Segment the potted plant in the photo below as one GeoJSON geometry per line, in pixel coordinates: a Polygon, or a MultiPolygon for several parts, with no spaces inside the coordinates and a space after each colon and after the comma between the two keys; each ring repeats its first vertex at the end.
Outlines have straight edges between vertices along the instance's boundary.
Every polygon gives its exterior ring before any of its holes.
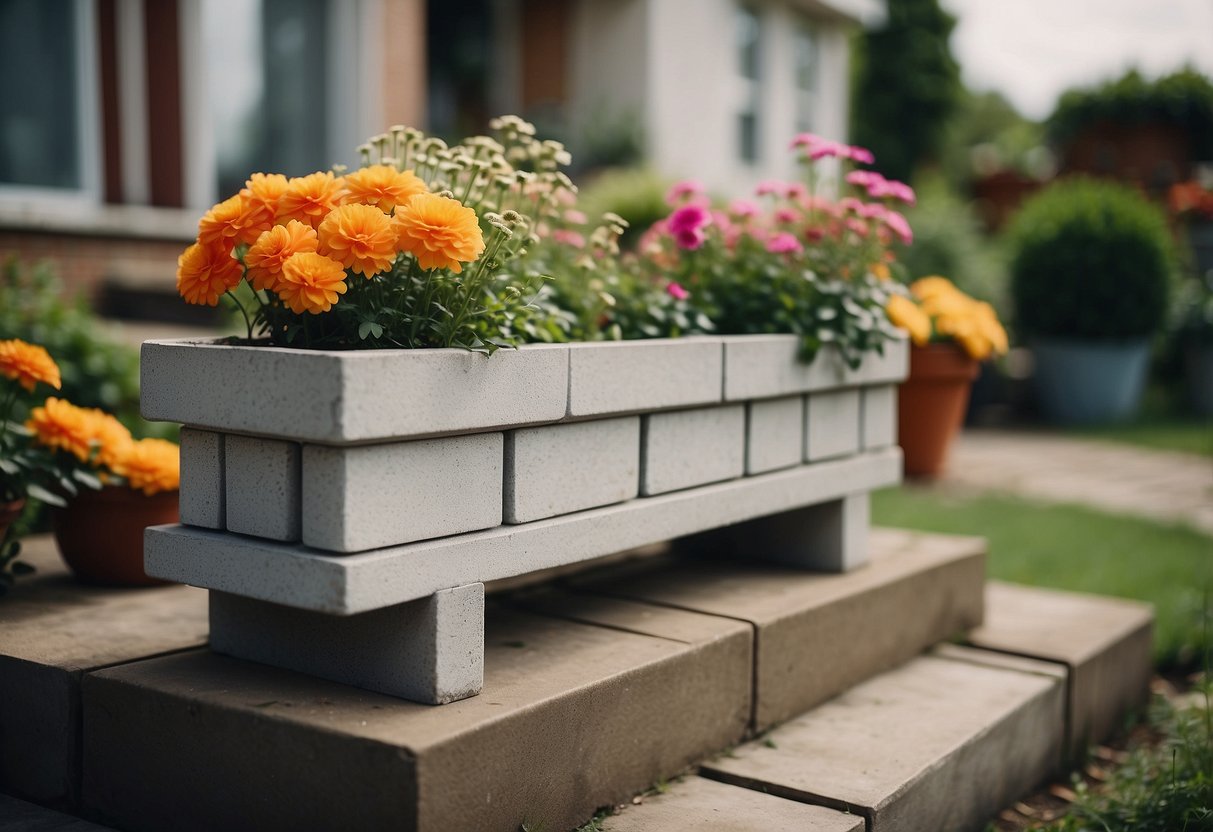
{"type": "Polygon", "coordinates": [[[1177,339],[1183,362],[1189,404],[1198,415],[1213,416],[1213,190],[1194,180],[1174,185],[1169,193],[1168,206],[1185,229],[1191,257],[1191,275],[1183,283],[1178,299],[1178,317],[1177,339]]]}
{"type": "Polygon", "coordinates": [[[898,438],[904,454],[906,475],[933,477],[943,471],[951,442],[962,425],[972,383],[978,373],[979,363],[995,356],[1005,354],[1008,348],[1007,335],[991,305],[974,299],[959,290],[943,276],[929,276],[910,284],[908,293],[892,295],[886,309],[891,321],[908,332],[911,339],[909,376],[898,391],[898,438]]]}
{"type": "Polygon", "coordinates": [[[1084,179],[1060,181],[1028,202],[1016,219],[1011,237],[1011,276],[1016,325],[1030,343],[1035,360],[1034,387],[1045,417],[1062,424],[1096,423],[1126,420],[1136,412],[1146,376],[1151,340],[1165,320],[1173,265],[1170,238],[1162,213],[1134,191],[1121,185],[1084,179]]]}
{"type": "MultiPolygon", "coordinates": [[[[288,178],[255,173],[243,191],[216,206],[201,219],[198,239],[179,260],[178,287],[186,301],[213,305],[242,285],[246,339],[144,344],[142,411],[150,419],[182,421],[182,526],[148,531],[146,556],[150,573],[212,589],[212,645],[221,650],[428,701],[449,701],[478,691],[478,650],[455,679],[384,678],[384,668],[333,664],[350,643],[320,645],[346,616],[401,616],[422,602],[475,615],[481,582],[611,553],[640,544],[815,507],[822,547],[798,538],[800,561],[837,570],[861,564],[868,491],[901,478],[893,424],[895,385],[905,374],[905,341],[883,316],[887,244],[910,230],[892,203],[912,197],[907,188],[861,169],[851,183],[868,197],[827,203],[810,184],[767,183],[770,209],[735,205],[732,216],[711,209],[700,189],[683,182],[671,196],[671,213],[635,255],[619,251],[625,223],[609,213],[595,226],[578,212],[561,145],[537,140],[532,125],[510,116],[494,121],[495,137],[473,137],[453,147],[401,126],[363,146],[363,168],[288,178]],[[353,574],[376,564],[404,571],[391,578],[353,574]]],[[[804,135],[793,146],[810,166],[829,156],[871,162],[863,150],[804,135]]],[[[374,627],[351,639],[373,653],[371,642],[400,627],[374,627]]],[[[433,648],[434,632],[414,643],[390,648],[400,654],[433,648]]]]}
{"type": "Polygon", "coordinates": [[[40,498],[52,504],[52,526],[59,551],[75,575],[85,582],[107,585],[132,586],[160,584],[143,571],[142,536],[147,526],[176,522],[179,475],[177,445],[162,439],[134,440],[128,430],[113,416],[95,408],[82,408],[53,396],[31,411],[25,426],[32,443],[57,471],[69,471],[71,476],[59,475],[55,493],[39,492],[40,498]],[[83,490],[72,487],[73,481],[89,486],[83,490]]]}

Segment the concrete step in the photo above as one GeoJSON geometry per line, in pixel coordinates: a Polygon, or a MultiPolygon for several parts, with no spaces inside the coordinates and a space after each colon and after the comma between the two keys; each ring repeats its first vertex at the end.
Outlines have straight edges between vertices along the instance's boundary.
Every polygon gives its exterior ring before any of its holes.
{"type": "Polygon", "coordinates": [[[182,586],[133,589],[115,589],[85,586],[71,578],[49,535],[24,540],[22,559],[36,567],[36,575],[19,579],[0,603],[0,789],[52,806],[74,806],[79,793],[80,761],[80,686],[82,677],[93,670],[205,644],[207,635],[206,592],[182,586]]]}
{"type": "Polygon", "coordinates": [[[1003,808],[1041,781],[1061,764],[1065,711],[1065,673],[1058,665],[999,655],[997,666],[984,659],[988,654],[953,646],[944,652],[920,657],[854,688],[831,701],[702,766],[704,776],[794,800],[836,808],[864,816],[870,832],[977,830],[1003,808]]]}
{"type": "Polygon", "coordinates": [[[755,630],[755,730],[760,731],[799,714],[879,672],[896,666],[938,643],[982,622],[986,543],[980,538],[920,534],[901,530],[873,529],[870,535],[870,566],[843,574],[807,573],[786,568],[733,561],[671,561],[628,565],[574,579],[573,584],[584,591],[742,620],[755,630]]]}

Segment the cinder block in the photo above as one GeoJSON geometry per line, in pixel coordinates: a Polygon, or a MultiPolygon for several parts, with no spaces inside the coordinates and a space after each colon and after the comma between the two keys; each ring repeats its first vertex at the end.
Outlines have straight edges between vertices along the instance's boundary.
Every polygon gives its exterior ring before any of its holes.
{"type": "Polygon", "coordinates": [[[518,524],[620,502],[636,497],[639,485],[640,448],[640,416],[618,418],[521,429],[505,433],[504,517],[506,523],[518,524]]]}
{"type": "Polygon", "coordinates": [[[354,556],[327,555],[299,546],[176,525],[149,528],[145,537],[145,568],[150,575],[272,602],[339,615],[349,615],[420,598],[447,587],[511,577],[578,562],[802,506],[821,503],[899,482],[903,456],[897,447],[882,451],[725,482],[534,522],[382,549],[354,556]]]}
{"type": "Polygon", "coordinates": [[[835,348],[828,346],[821,349],[810,364],[799,359],[800,341],[796,335],[745,335],[724,337],[724,401],[735,401],[784,396],[840,387],[886,384],[903,380],[908,373],[908,344],[904,338],[886,344],[883,354],[872,353],[865,355],[857,369],[849,368],[835,348]]]}
{"type": "Polygon", "coordinates": [[[747,743],[704,765],[705,776],[810,802],[846,806],[865,817],[873,830],[979,830],[1001,809],[1022,797],[1058,767],[1064,720],[1064,680],[1035,666],[1016,669],[963,662],[950,653],[948,657],[926,655],[862,684],[771,731],[764,740],[747,743]]]}
{"type": "Polygon", "coordinates": [[[512,426],[560,420],[566,413],[568,393],[568,348],[563,345],[525,345],[517,349],[502,349],[489,356],[458,349],[324,351],[255,346],[220,345],[211,341],[145,341],[141,351],[141,411],[150,420],[174,421],[224,431],[330,444],[345,444],[419,437],[446,433],[487,431],[512,426]]]}
{"type": "Polygon", "coordinates": [[[307,445],[303,446],[302,537],[304,545],[335,552],[354,552],[473,531],[501,525],[502,514],[503,434],[486,433],[443,438],[351,447],[307,445]]]}
{"type": "Polygon", "coordinates": [[[689,337],[677,339],[582,343],[569,346],[568,416],[575,418],[607,414],[644,411],[716,403],[721,401],[723,348],[721,338],[689,337]]]}
{"type": "Polygon", "coordinates": [[[210,645],[217,652],[301,672],[385,694],[428,704],[443,704],[476,695],[483,685],[484,628],[484,586],[477,583],[438,592],[427,598],[348,617],[340,617],[290,608],[219,592],[210,593],[210,645]]]}
{"type": "Polygon", "coordinates": [[[224,436],[219,433],[183,427],[180,432],[180,519],[184,524],[216,529],[225,529],[225,513],[224,436]]]}
{"type": "Polygon", "coordinates": [[[649,605],[598,601],[574,605],[577,616],[610,618],[606,626],[524,611],[487,608],[484,694],[440,707],[426,706],[201,650],[107,669],[86,678],[84,695],[84,790],[88,807],[132,832],[198,832],[285,829],[515,832],[519,829],[569,830],[585,822],[599,806],[616,804],[742,738],[748,720],[753,652],[751,627],[741,622],[670,609],[655,614],[649,605]]]}
{"type": "Polygon", "coordinates": [[[863,450],[871,450],[888,447],[897,444],[897,387],[893,385],[876,386],[862,389],[862,435],[861,442],[863,450]]]}
{"type": "Polygon", "coordinates": [[[1090,744],[1105,740],[1121,727],[1126,713],[1145,704],[1153,670],[1152,651],[1153,611],[1148,605],[1125,599],[1104,597],[996,582],[989,582],[986,592],[987,615],[985,624],[969,633],[968,642],[974,646],[1059,663],[1069,668],[1067,756],[1079,759],[1090,744]]]}
{"type": "MultiPolygon", "coordinates": [[[[86,586],[71,579],[51,535],[36,535],[24,539],[22,557],[38,571],[15,582],[0,603],[0,790],[46,804],[75,808],[80,796],[81,680],[94,670],[206,645],[206,596],[202,590],[178,585],[129,589],[86,586]]],[[[0,829],[8,817],[0,805],[0,829]]]]}
{"type": "Polygon", "coordinates": [[[805,440],[805,461],[813,462],[850,455],[858,452],[860,448],[861,420],[861,402],[859,389],[842,390],[811,393],[806,399],[805,440]]]}
{"type": "Polygon", "coordinates": [[[697,557],[650,563],[646,568],[589,573],[573,581],[582,592],[645,601],[661,608],[684,609],[751,623],[755,631],[754,730],[762,731],[797,716],[881,672],[897,667],[935,644],[982,623],[985,574],[985,541],[979,538],[927,534],[878,528],[869,533],[869,566],[842,574],[807,572],[761,562],[763,549],[749,544],[739,558],[697,557]]]}
{"type": "Polygon", "coordinates": [[[301,451],[298,443],[228,434],[224,440],[225,507],[226,525],[228,531],[286,542],[299,541],[301,529],[301,451]]]}
{"type": "Polygon", "coordinates": [[[741,405],[726,406],[652,414],[643,417],[641,443],[641,495],[649,496],[735,478],[743,476],[745,459],[745,407],[741,405]]]}
{"type": "Polygon", "coordinates": [[[747,404],[745,474],[752,475],[799,465],[803,461],[804,426],[804,401],[801,395],[777,399],[754,401],[747,404]]]}

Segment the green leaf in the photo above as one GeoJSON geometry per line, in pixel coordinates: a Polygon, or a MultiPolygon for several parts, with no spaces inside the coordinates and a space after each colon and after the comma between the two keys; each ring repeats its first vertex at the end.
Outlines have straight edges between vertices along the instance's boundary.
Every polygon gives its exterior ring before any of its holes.
{"type": "Polygon", "coordinates": [[[29,496],[44,503],[54,506],[61,507],[66,506],[66,501],[61,497],[47,490],[36,484],[32,483],[27,486],[27,492],[29,496]]]}
{"type": "Polygon", "coordinates": [[[12,573],[19,576],[32,574],[37,571],[34,566],[22,561],[16,561],[12,563],[10,568],[12,573]]]}
{"type": "Polygon", "coordinates": [[[72,472],[72,477],[78,482],[93,490],[100,490],[103,485],[99,478],[89,472],[79,469],[72,472]]]}

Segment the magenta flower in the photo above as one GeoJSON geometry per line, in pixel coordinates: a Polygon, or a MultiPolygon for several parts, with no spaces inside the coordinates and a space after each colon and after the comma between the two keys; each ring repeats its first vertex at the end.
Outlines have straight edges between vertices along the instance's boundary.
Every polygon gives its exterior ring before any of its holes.
{"type": "Polygon", "coordinates": [[[848,146],[846,155],[853,161],[863,164],[870,164],[874,163],[874,155],[868,149],[857,146],[848,146]]]}
{"type": "Polygon", "coordinates": [[[895,180],[890,180],[887,184],[890,196],[895,199],[909,205],[914,205],[916,202],[916,196],[914,190],[906,184],[895,180]]]}
{"type": "Polygon", "coordinates": [[[888,210],[881,203],[867,203],[861,205],[858,211],[859,215],[866,219],[880,219],[884,217],[888,210]]]}
{"type": "Polygon", "coordinates": [[[705,195],[706,191],[705,186],[697,180],[684,180],[676,183],[670,188],[665,197],[666,203],[671,206],[676,206],[705,195]]]}
{"type": "Polygon", "coordinates": [[[895,211],[888,210],[883,218],[886,225],[907,245],[913,242],[913,235],[912,230],[908,222],[903,215],[895,211]]]}
{"type": "Polygon", "coordinates": [[[693,228],[684,228],[673,232],[674,239],[679,248],[686,250],[696,250],[700,248],[706,240],[706,235],[700,226],[693,228]]]}
{"type": "Polygon", "coordinates": [[[711,215],[708,209],[700,205],[694,204],[686,204],[674,211],[668,219],[667,224],[669,231],[676,235],[681,231],[702,229],[711,223],[711,215]]]}
{"type": "Polygon", "coordinates": [[[782,193],[785,184],[778,181],[772,180],[766,180],[759,183],[755,190],[755,194],[760,197],[782,193]]]}
{"type": "Polygon", "coordinates": [[[800,242],[793,234],[786,232],[780,232],[771,236],[766,243],[766,248],[768,252],[779,254],[788,254],[801,252],[803,248],[800,242]]]}
{"type": "Polygon", "coordinates": [[[728,209],[730,214],[739,219],[746,219],[755,217],[760,213],[760,209],[758,205],[752,201],[743,199],[738,199],[731,202],[728,209]]]}
{"type": "Polygon", "coordinates": [[[850,149],[849,147],[840,143],[832,141],[823,141],[809,149],[808,154],[809,159],[814,161],[829,157],[839,157],[848,158],[850,149]]]}
{"type": "Polygon", "coordinates": [[[841,211],[846,212],[860,213],[863,209],[864,203],[853,197],[845,197],[838,202],[838,207],[841,211]]]}
{"type": "Polygon", "coordinates": [[[780,207],[774,213],[774,218],[777,224],[791,224],[797,222],[801,217],[800,213],[794,209],[785,207],[780,207]]]}
{"type": "Polygon", "coordinates": [[[790,149],[804,148],[809,149],[825,141],[822,137],[816,135],[811,133],[805,132],[797,135],[791,142],[790,149]]]}
{"type": "Polygon", "coordinates": [[[672,282],[667,285],[666,290],[669,295],[676,300],[681,301],[686,300],[691,294],[677,282],[672,282]]]}
{"type": "Polygon", "coordinates": [[[880,181],[884,181],[883,177],[878,172],[865,170],[856,170],[848,173],[845,177],[845,181],[857,187],[869,188],[873,182],[880,181]]]}

